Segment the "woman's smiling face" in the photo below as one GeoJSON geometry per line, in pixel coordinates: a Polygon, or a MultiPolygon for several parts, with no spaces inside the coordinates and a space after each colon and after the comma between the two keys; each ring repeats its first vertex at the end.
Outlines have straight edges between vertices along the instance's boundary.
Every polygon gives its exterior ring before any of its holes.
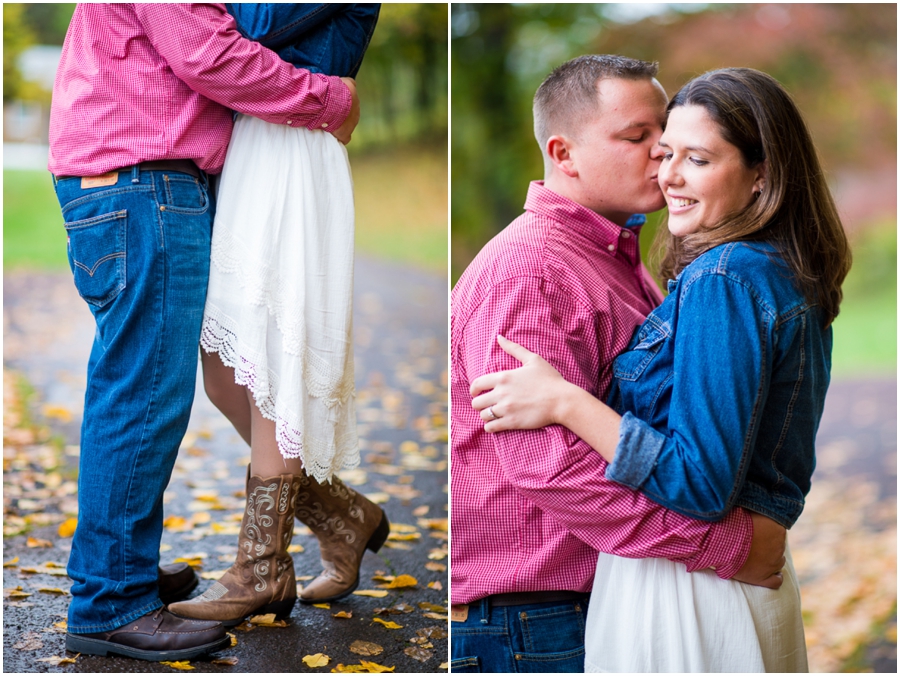
{"type": "Polygon", "coordinates": [[[674,108],[670,111],[665,130],[659,142],[664,154],[657,178],[668,205],[668,228],[672,234],[679,237],[712,228],[747,207],[764,186],[765,162],[753,168],[747,167],[738,148],[724,139],[718,126],[702,106],[689,105],[674,108]]]}

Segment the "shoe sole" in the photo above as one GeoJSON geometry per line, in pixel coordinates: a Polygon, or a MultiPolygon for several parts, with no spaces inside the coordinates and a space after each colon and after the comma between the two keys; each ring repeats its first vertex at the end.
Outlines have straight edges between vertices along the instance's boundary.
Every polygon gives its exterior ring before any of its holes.
{"type": "Polygon", "coordinates": [[[168,605],[184,599],[197,587],[199,581],[196,574],[189,583],[183,587],[177,590],[172,592],[166,597],[160,596],[160,600],[164,605],[168,605]]]}
{"type": "MultiPolygon", "coordinates": [[[[386,513],[382,512],[382,518],[378,527],[369,539],[365,547],[376,554],[384,544],[390,532],[390,523],[386,513]]],[[[323,603],[338,600],[351,594],[359,587],[359,575],[357,574],[356,580],[349,588],[335,595],[329,597],[304,599],[301,595],[299,599],[301,603],[308,604],[323,603]]]]}
{"type": "Polygon", "coordinates": [[[227,636],[207,644],[190,648],[160,651],[141,649],[131,647],[102,640],[67,633],[66,642],[66,650],[75,653],[100,656],[116,655],[149,661],[173,661],[194,659],[230,646],[231,639],[227,636]]]}

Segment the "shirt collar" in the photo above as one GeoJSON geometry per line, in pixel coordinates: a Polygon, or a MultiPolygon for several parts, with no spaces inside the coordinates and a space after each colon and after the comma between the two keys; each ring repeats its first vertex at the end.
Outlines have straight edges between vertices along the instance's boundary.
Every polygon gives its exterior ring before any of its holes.
{"type": "MultiPolygon", "coordinates": [[[[525,209],[539,215],[547,217],[564,225],[566,229],[576,232],[596,243],[599,248],[614,256],[624,240],[628,240],[630,245],[637,238],[645,219],[642,215],[632,216],[624,228],[614,223],[586,207],[545,187],[543,181],[531,181],[525,204],[525,209]]],[[[627,249],[630,253],[635,246],[628,246],[627,249]]]]}

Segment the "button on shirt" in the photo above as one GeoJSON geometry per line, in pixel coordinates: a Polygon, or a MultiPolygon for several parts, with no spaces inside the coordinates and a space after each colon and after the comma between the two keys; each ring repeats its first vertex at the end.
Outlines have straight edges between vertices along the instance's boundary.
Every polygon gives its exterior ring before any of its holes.
{"type": "Polygon", "coordinates": [[[732,577],[747,558],[752,527],[748,513],[737,509],[715,524],[694,521],[656,505],[640,493],[605,479],[606,461],[580,438],[561,426],[487,434],[471,403],[468,386],[478,376],[520,365],[496,344],[499,333],[548,359],[566,379],[602,398],[610,386],[613,357],[627,346],[636,327],[662,298],[640,261],[636,227],[625,238],[623,228],[534,182],[530,185],[524,214],[485,246],[454,287],[451,302],[451,399],[452,603],[467,603],[491,594],[546,590],[590,591],[599,551],[632,558],[661,557],[685,563],[689,571],[715,567],[720,578],[732,577]]]}
{"type": "Polygon", "coordinates": [[[317,129],[339,128],[350,112],[352,94],[338,78],[297,69],[257,43],[243,38],[222,4],[182,3],[78,4],[67,32],[51,103],[49,170],[56,175],[91,176],[144,161],[188,158],[210,174],[220,173],[232,130],[232,109],[273,123],[317,129]]]}

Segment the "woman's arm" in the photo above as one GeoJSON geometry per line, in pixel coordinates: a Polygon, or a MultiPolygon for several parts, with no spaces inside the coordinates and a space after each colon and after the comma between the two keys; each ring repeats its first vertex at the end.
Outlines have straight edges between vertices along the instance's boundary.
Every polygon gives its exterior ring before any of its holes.
{"type": "Polygon", "coordinates": [[[538,355],[498,334],[497,342],[504,351],[522,363],[519,369],[498,372],[479,377],[471,384],[470,393],[473,397],[472,405],[486,422],[485,431],[492,433],[513,429],[535,429],[554,424],[560,424],[575,433],[597,451],[609,462],[613,461],[618,442],[621,417],[611,408],[585,390],[565,380],[555,368],[538,355]]]}

